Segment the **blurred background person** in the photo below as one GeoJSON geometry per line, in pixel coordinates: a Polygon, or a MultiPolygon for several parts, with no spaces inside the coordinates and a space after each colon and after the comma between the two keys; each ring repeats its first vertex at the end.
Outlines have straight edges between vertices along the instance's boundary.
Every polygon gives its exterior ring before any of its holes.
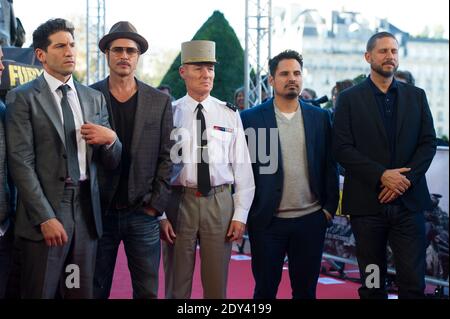
{"type": "Polygon", "coordinates": [[[317,98],[317,96],[316,92],[312,89],[308,88],[304,88],[301,93],[300,96],[303,100],[312,100],[317,98]]]}
{"type": "Polygon", "coordinates": [[[166,84],[162,84],[158,86],[157,89],[162,92],[170,96],[172,103],[175,100],[171,93],[171,91],[172,91],[170,86],[166,84]]]}
{"type": "Polygon", "coordinates": [[[239,112],[245,109],[245,96],[244,87],[237,88],[234,94],[234,105],[238,108],[239,112]]]}
{"type": "Polygon", "coordinates": [[[343,90],[353,86],[354,84],[354,82],[353,81],[349,79],[344,79],[346,80],[338,81],[337,81],[335,85],[332,89],[331,94],[332,94],[332,98],[333,112],[336,104],[336,100],[339,93],[343,91],[343,90]]]}
{"type": "Polygon", "coordinates": [[[415,85],[415,80],[411,72],[410,72],[406,70],[397,70],[394,74],[395,79],[398,81],[412,85],[415,85]]]}

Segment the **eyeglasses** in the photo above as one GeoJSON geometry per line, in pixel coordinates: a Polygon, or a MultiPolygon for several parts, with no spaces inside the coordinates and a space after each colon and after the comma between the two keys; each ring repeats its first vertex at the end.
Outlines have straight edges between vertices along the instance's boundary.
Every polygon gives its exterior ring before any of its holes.
{"type": "Polygon", "coordinates": [[[128,56],[134,56],[138,54],[140,52],[139,49],[132,47],[113,47],[108,50],[111,52],[115,55],[118,56],[122,55],[124,51],[125,51],[128,56]]]}

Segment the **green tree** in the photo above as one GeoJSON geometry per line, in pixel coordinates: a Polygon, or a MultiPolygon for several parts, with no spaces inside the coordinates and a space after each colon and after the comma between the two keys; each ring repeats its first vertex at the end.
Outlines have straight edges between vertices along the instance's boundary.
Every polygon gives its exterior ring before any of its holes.
{"type": "Polygon", "coordinates": [[[365,74],[361,74],[359,75],[353,79],[354,86],[355,85],[356,85],[364,81],[367,77],[365,74]]]}
{"type": "MultiPolygon", "coordinates": [[[[208,40],[216,42],[216,59],[219,63],[215,66],[215,75],[214,86],[211,95],[221,100],[232,102],[235,89],[243,85],[244,79],[244,52],[234,31],[222,13],[218,11],[214,11],[212,15],[195,34],[192,40],[208,40]]],[[[179,98],[186,94],[184,82],[180,77],[178,71],[180,64],[181,54],[178,54],[171,66],[161,81],[161,84],[167,84],[171,86],[172,90],[172,94],[175,98],[179,98]]]]}

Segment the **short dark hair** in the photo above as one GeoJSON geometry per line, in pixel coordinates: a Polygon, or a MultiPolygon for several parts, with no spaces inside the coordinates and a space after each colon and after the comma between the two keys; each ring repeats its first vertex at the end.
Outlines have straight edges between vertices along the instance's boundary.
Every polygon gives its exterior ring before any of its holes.
{"type": "Polygon", "coordinates": [[[404,79],[408,84],[415,85],[415,80],[411,72],[410,72],[406,70],[402,71],[403,70],[398,70],[394,73],[394,77],[404,79]]]}
{"type": "Polygon", "coordinates": [[[68,21],[60,18],[51,19],[40,25],[33,33],[33,45],[34,49],[38,48],[46,51],[50,43],[49,37],[53,34],[62,31],[69,32],[74,38],[74,28],[72,24],[68,21]]]}
{"type": "Polygon", "coordinates": [[[382,31],[384,32],[379,32],[371,36],[367,43],[366,48],[366,52],[369,52],[373,50],[376,44],[376,41],[379,39],[388,37],[392,38],[398,42],[394,35],[388,32],[382,31]]]}
{"type": "Polygon", "coordinates": [[[269,60],[269,67],[270,75],[273,77],[275,74],[277,68],[280,61],[287,59],[294,59],[298,61],[301,67],[302,70],[303,66],[303,56],[296,51],[292,50],[286,50],[269,60]]]}

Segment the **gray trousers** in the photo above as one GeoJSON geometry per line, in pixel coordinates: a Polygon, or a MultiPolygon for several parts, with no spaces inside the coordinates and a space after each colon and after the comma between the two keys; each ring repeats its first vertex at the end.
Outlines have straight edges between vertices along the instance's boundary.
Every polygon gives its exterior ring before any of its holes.
{"type": "Polygon", "coordinates": [[[44,299],[50,299],[60,297],[65,299],[92,298],[93,294],[93,278],[97,243],[90,196],[89,183],[85,182],[82,186],[66,186],[60,208],[57,214],[57,218],[62,224],[68,236],[68,241],[64,246],[48,247],[44,241],[35,241],[19,238],[21,266],[21,298],[44,299]],[[79,277],[74,270],[66,272],[67,265],[76,265],[79,270],[79,277]],[[79,288],[73,286],[78,280],[79,288]]]}
{"type": "Polygon", "coordinates": [[[220,186],[213,189],[207,197],[197,197],[194,189],[173,190],[174,192],[181,191],[179,208],[176,214],[176,218],[171,220],[177,237],[173,246],[163,242],[163,255],[165,275],[165,291],[167,299],[186,299],[191,298],[193,273],[195,265],[197,239],[200,247],[201,271],[204,299],[226,299],[226,293],[229,261],[231,255],[232,243],[228,242],[226,236],[234,210],[232,196],[228,186],[220,186]]]}

